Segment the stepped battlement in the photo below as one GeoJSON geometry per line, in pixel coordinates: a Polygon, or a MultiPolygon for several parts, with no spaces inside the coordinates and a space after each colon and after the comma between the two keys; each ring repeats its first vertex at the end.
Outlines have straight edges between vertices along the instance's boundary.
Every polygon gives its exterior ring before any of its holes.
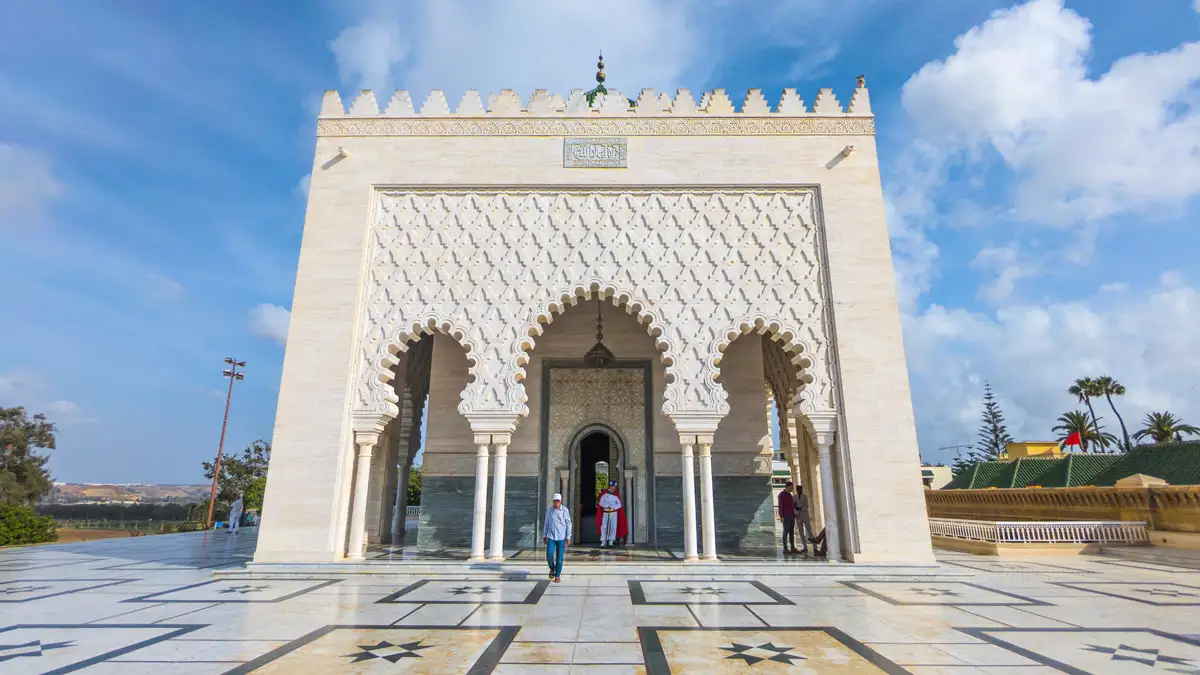
{"type": "Polygon", "coordinates": [[[872,117],[868,91],[861,78],[845,109],[830,88],[818,90],[810,108],[793,87],[786,89],[773,109],[760,89],[750,89],[737,109],[724,88],[703,93],[698,103],[689,89],[679,89],[673,97],[665,92],[657,93],[652,89],[643,89],[635,99],[614,90],[595,95],[590,105],[586,91],[577,88],[567,98],[538,89],[525,104],[515,91],[506,89],[497,94],[488,94],[486,105],[479,91],[469,89],[452,111],[443,90],[432,90],[418,108],[409,91],[397,90],[382,109],[373,90],[361,90],[347,111],[338,92],[331,90],[325,92],[319,117],[323,119],[336,118],[414,117],[441,118],[603,117],[650,116],[690,117],[872,117]]]}

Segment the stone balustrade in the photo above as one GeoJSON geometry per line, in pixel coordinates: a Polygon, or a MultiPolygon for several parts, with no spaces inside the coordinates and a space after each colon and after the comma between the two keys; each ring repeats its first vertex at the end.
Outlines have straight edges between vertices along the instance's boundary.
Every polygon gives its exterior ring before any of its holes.
{"type": "Polygon", "coordinates": [[[1144,521],[1154,530],[1191,533],[1200,533],[1200,486],[1172,486],[1140,488],[1083,486],[1068,488],[1035,488],[926,491],[927,514],[931,517],[975,520],[1064,521],[1144,521]]]}

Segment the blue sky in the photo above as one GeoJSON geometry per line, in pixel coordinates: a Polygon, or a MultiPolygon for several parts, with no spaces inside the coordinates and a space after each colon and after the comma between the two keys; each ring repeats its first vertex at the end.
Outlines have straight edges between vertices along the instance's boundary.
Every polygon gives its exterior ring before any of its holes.
{"type": "Polygon", "coordinates": [[[763,0],[752,5],[731,0],[620,0],[599,4],[561,0],[336,2],[80,3],[42,0],[7,2],[0,26],[0,392],[0,405],[23,404],[58,421],[61,435],[51,466],[60,481],[200,482],[200,463],[214,453],[224,401],[223,357],[247,360],[246,380],[236,385],[227,448],[271,436],[317,111],[323,89],[409,88],[417,99],[436,86],[455,102],[465,88],[566,91],[591,85],[596,51],[605,50],[610,85],[625,91],[724,88],[735,94],[759,86],[776,98],[783,87],[796,87],[810,104],[818,87],[831,86],[845,104],[856,75],[866,73],[874,105],[922,453],[928,459],[950,459],[940,448],[973,440],[984,380],[991,381],[1018,439],[1048,439],[1053,418],[1075,405],[1063,390],[1076,376],[1110,374],[1127,384],[1121,409],[1131,426],[1147,410],[1168,409],[1200,424],[1200,277],[1195,261],[1200,184],[1200,14],[1190,1],[989,2],[870,0],[763,0]]]}

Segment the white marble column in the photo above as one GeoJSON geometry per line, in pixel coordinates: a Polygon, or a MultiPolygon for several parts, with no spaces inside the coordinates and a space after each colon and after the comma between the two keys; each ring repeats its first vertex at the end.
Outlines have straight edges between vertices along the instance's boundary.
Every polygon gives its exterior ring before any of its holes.
{"type": "Polygon", "coordinates": [[[480,561],[485,559],[485,535],[487,508],[487,490],[490,435],[475,435],[475,442],[477,446],[476,479],[474,497],[471,560],[480,561]]]}
{"type": "Polygon", "coordinates": [[[373,450],[381,435],[377,432],[355,432],[355,439],[358,449],[349,538],[347,557],[352,560],[360,560],[364,558],[366,542],[366,516],[373,450]]]}
{"type": "Polygon", "coordinates": [[[712,561],[717,560],[712,465],[711,447],[713,441],[712,437],[699,436],[698,440],[700,450],[701,500],[702,532],[702,559],[712,561]]]}
{"type": "Polygon", "coordinates": [[[696,514],[693,453],[694,437],[683,437],[681,441],[682,449],[681,458],[682,462],[681,473],[684,526],[683,530],[684,542],[684,562],[694,562],[698,560],[697,551],[696,528],[696,514]]]}
{"type": "Polygon", "coordinates": [[[510,440],[507,436],[494,435],[495,451],[494,483],[491,528],[491,548],[489,559],[496,561],[504,559],[503,543],[504,537],[504,529],[506,477],[507,450],[510,440]]]}
{"type": "Polygon", "coordinates": [[[840,548],[839,531],[832,470],[832,439],[828,442],[818,442],[818,450],[822,489],[822,508],[824,517],[827,557],[831,561],[840,559],[840,548]]]}

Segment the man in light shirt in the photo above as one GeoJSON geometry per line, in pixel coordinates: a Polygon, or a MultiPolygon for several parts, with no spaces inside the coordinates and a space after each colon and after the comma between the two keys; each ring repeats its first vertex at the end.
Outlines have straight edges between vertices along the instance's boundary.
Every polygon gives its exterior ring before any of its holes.
{"type": "Polygon", "coordinates": [[[601,512],[601,548],[615,547],[620,511],[623,506],[622,499],[615,493],[616,487],[616,482],[610,482],[609,488],[602,493],[598,502],[598,507],[601,512]]]}
{"type": "Polygon", "coordinates": [[[549,577],[555,582],[560,582],[561,573],[565,548],[569,546],[572,529],[572,520],[568,509],[563,505],[561,493],[554,493],[552,497],[553,504],[547,510],[543,527],[543,541],[547,546],[546,552],[549,569],[549,577]]]}

